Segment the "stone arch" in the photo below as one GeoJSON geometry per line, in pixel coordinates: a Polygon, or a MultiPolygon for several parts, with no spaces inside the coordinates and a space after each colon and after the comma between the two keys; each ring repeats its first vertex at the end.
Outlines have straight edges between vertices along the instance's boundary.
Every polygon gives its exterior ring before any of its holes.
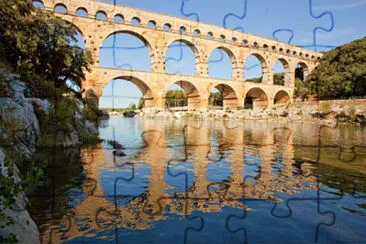
{"type": "Polygon", "coordinates": [[[118,76],[111,79],[109,80],[104,82],[102,86],[99,89],[97,95],[99,99],[103,94],[103,90],[106,85],[111,81],[119,79],[126,80],[134,84],[141,91],[143,100],[144,100],[144,108],[155,107],[154,97],[153,94],[152,90],[145,82],[138,78],[133,76],[118,76]]]}
{"type": "Polygon", "coordinates": [[[43,2],[44,1],[38,0],[33,0],[32,3],[34,7],[39,8],[44,8],[45,6],[43,2]]]}
{"type": "Polygon", "coordinates": [[[289,72],[290,72],[289,67],[290,67],[288,61],[283,58],[278,58],[273,65],[273,80],[275,85],[288,85],[290,81],[289,72]],[[278,80],[277,83],[275,77],[276,79],[275,69],[276,61],[280,61],[279,62],[283,67],[284,71],[283,72],[283,77],[277,77],[278,80]]]}
{"type": "MultiPolygon", "coordinates": [[[[201,100],[200,98],[200,94],[196,86],[192,83],[188,81],[185,81],[181,80],[179,81],[173,82],[169,87],[174,84],[177,85],[183,89],[185,94],[186,94],[188,101],[188,109],[191,110],[199,109],[201,100]]],[[[164,93],[166,94],[168,91],[168,90],[164,93]]]]}
{"type": "Polygon", "coordinates": [[[138,33],[133,31],[127,30],[118,30],[113,32],[112,32],[107,35],[103,40],[99,48],[99,53],[102,48],[103,44],[106,40],[108,38],[113,35],[118,34],[129,34],[137,38],[148,48],[150,57],[151,57],[151,64],[153,60],[152,51],[152,46],[148,40],[145,37],[138,33]]]}
{"type": "Polygon", "coordinates": [[[194,74],[198,75],[199,70],[198,70],[197,66],[200,62],[200,56],[199,51],[195,44],[185,39],[179,38],[180,39],[176,39],[171,42],[170,43],[166,48],[164,58],[165,56],[165,61],[166,63],[167,55],[168,51],[170,46],[175,43],[182,43],[188,46],[193,53],[195,59],[194,70],[194,74]]]}
{"type": "Polygon", "coordinates": [[[274,98],[274,104],[287,104],[291,102],[291,100],[290,96],[286,91],[282,90],[281,90],[277,92],[274,98]]]}
{"type": "Polygon", "coordinates": [[[263,109],[268,107],[268,97],[264,90],[258,87],[255,87],[248,90],[245,97],[244,108],[247,109],[263,109]]]}
{"type": "Polygon", "coordinates": [[[106,12],[102,10],[98,10],[96,13],[95,18],[99,20],[107,20],[108,18],[107,14],[106,12]]]}
{"type": "Polygon", "coordinates": [[[82,7],[78,7],[75,12],[76,15],[80,17],[88,17],[88,12],[86,8],[82,7]]]}
{"type": "Polygon", "coordinates": [[[114,22],[119,23],[123,23],[124,21],[124,16],[121,14],[116,14],[115,16],[114,14],[113,20],[114,22]]]}
{"type": "Polygon", "coordinates": [[[68,13],[68,9],[67,9],[66,5],[65,5],[62,3],[58,3],[54,5],[54,12],[61,13],[65,13],[65,14],[68,13]],[[55,9],[59,8],[59,7],[64,9],[65,10],[64,12],[61,10],[62,11],[58,11],[55,9]]]}
{"type": "Polygon", "coordinates": [[[215,85],[214,88],[216,88],[220,93],[222,97],[223,101],[223,106],[224,108],[233,109],[237,109],[238,107],[238,100],[237,95],[234,89],[229,85],[222,83],[221,84],[215,85]]]}
{"type": "Polygon", "coordinates": [[[309,74],[309,67],[307,63],[301,61],[297,63],[295,68],[295,79],[298,78],[300,78],[303,82],[309,74]],[[297,69],[300,68],[301,70],[300,72],[303,74],[299,74],[299,71],[296,70],[297,69]]]}
{"type": "MultiPolygon", "coordinates": [[[[84,49],[85,49],[86,42],[85,35],[81,28],[75,23],[73,23],[65,19],[63,19],[63,21],[72,26],[76,29],[78,33],[80,33],[82,40],[83,44],[82,42],[83,45],[78,46],[84,49]]],[[[77,39],[77,36],[76,37],[77,39]]]]}
{"type": "MultiPolygon", "coordinates": [[[[256,52],[251,52],[253,53],[249,53],[249,54],[246,58],[244,64],[245,68],[249,68],[246,63],[247,63],[248,59],[250,56],[254,56],[259,62],[261,67],[262,73],[261,79],[260,83],[265,83],[265,79],[264,81],[265,77],[266,79],[265,74],[267,74],[269,72],[268,67],[268,63],[266,59],[260,54],[256,52]]],[[[246,82],[248,80],[246,76],[245,79],[246,82]]]]}
{"type": "MultiPolygon", "coordinates": [[[[216,47],[212,50],[209,53],[208,57],[211,57],[212,53],[216,50],[222,51],[226,53],[228,56],[231,62],[231,70],[230,68],[231,74],[229,79],[235,79],[236,75],[237,74],[233,71],[237,68],[237,59],[233,51],[226,47],[222,46],[217,46],[219,47],[216,47]]],[[[215,77],[213,78],[219,78],[224,79],[226,78],[220,77],[215,77]]],[[[210,63],[209,65],[209,71],[210,69],[210,63]]],[[[211,75],[208,76],[212,77],[211,75]]]]}

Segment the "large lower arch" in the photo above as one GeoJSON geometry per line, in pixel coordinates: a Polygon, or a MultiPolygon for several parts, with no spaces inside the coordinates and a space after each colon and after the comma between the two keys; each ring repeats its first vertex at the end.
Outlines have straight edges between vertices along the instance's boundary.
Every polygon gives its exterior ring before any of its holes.
{"type": "Polygon", "coordinates": [[[188,109],[191,110],[195,110],[200,108],[201,102],[200,95],[198,90],[191,82],[185,81],[177,81],[172,84],[173,85],[174,84],[178,86],[183,89],[184,92],[187,97],[188,101],[188,109]]]}
{"type": "Polygon", "coordinates": [[[121,30],[110,33],[104,40],[99,48],[99,55],[98,55],[100,62],[99,62],[101,66],[135,70],[140,70],[151,71],[153,61],[153,54],[152,47],[148,40],[138,33],[133,31],[127,30],[121,30]],[[143,62],[145,57],[146,61],[147,62],[143,62]],[[122,41],[124,43],[118,43],[122,41]]]}
{"type": "Polygon", "coordinates": [[[155,107],[154,97],[153,94],[152,90],[145,82],[138,78],[131,76],[118,76],[113,79],[109,81],[104,83],[102,87],[100,87],[98,94],[99,99],[103,94],[104,87],[110,82],[114,80],[125,80],[130,82],[136,86],[141,92],[142,94],[143,104],[143,108],[146,108],[155,107]]]}
{"type": "Polygon", "coordinates": [[[257,87],[255,88],[251,88],[246,94],[245,99],[245,103],[244,105],[245,109],[263,109],[268,108],[268,99],[267,95],[263,89],[257,87]]]}
{"type": "Polygon", "coordinates": [[[274,98],[274,104],[286,104],[286,105],[290,103],[291,101],[290,95],[285,91],[282,90],[277,92],[274,98]]]}
{"type": "Polygon", "coordinates": [[[223,107],[229,109],[237,109],[238,107],[238,99],[236,94],[233,88],[230,86],[226,84],[219,84],[215,86],[214,86],[220,93],[222,97],[223,101],[223,107]]]}
{"type": "Polygon", "coordinates": [[[191,42],[184,39],[176,39],[166,48],[165,57],[165,73],[177,73],[191,75],[199,75],[198,72],[197,66],[200,62],[199,51],[195,45],[191,42]],[[170,66],[173,61],[176,65],[178,63],[179,68],[174,68],[174,65],[170,66]],[[187,47],[192,53],[187,53],[186,51],[187,47]]]}

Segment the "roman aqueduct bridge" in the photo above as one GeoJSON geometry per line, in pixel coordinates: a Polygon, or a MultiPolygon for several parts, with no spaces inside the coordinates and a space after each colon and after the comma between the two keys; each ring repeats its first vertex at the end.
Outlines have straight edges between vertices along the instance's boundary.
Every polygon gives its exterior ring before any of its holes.
{"type": "Polygon", "coordinates": [[[120,78],[128,80],[135,84],[142,92],[146,107],[165,109],[165,96],[170,86],[175,83],[183,88],[188,97],[188,108],[193,109],[207,109],[211,88],[216,87],[224,97],[224,106],[233,109],[244,106],[245,97],[250,96],[253,101],[253,107],[271,107],[274,103],[291,102],[294,94],[295,70],[299,64],[303,69],[305,77],[319,64],[322,54],[274,40],[220,27],[180,18],[138,9],[101,2],[94,0],[35,0],[43,5],[45,10],[54,11],[55,15],[75,25],[83,36],[85,41],[85,47],[92,51],[94,59],[92,70],[82,84],[82,88],[86,91],[93,91],[99,98],[102,94],[104,86],[112,80],[120,78]],[[151,59],[151,72],[113,68],[107,68],[99,66],[99,54],[105,39],[116,33],[127,33],[135,36],[145,44],[149,51],[151,59]],[[177,41],[189,45],[195,56],[195,75],[167,74],[165,70],[166,55],[169,45],[177,41]],[[232,63],[232,79],[209,78],[209,57],[211,52],[216,49],[220,49],[228,54],[232,63]],[[244,63],[249,55],[257,57],[261,63],[263,79],[261,83],[247,82],[244,78],[244,63]],[[275,85],[273,80],[274,64],[278,60],[283,64],[285,71],[285,80],[284,85],[275,85]],[[65,13],[59,13],[54,10],[60,6],[65,9],[65,13]],[[84,12],[83,17],[78,12],[84,12]]]}

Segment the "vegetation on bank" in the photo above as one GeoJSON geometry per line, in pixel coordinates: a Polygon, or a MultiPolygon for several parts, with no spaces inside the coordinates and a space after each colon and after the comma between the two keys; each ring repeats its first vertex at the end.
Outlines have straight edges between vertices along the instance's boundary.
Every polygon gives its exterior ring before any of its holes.
{"type": "Polygon", "coordinates": [[[346,98],[357,96],[366,96],[366,37],[363,38],[336,48],[324,54],[323,58],[319,66],[307,77],[306,82],[309,85],[311,93],[316,94],[319,100],[346,98]]]}
{"type": "MultiPolygon", "coordinates": [[[[83,100],[81,98],[81,90],[70,88],[70,82],[75,86],[81,87],[81,81],[85,79],[84,71],[89,71],[92,62],[91,53],[75,45],[77,41],[75,37],[77,32],[76,28],[70,24],[54,16],[50,13],[34,8],[31,1],[19,0],[0,1],[0,97],[8,97],[7,92],[11,81],[9,74],[18,74],[20,80],[26,83],[27,88],[25,96],[29,97],[47,99],[50,104],[47,114],[35,105],[34,108],[41,127],[41,135],[40,144],[53,146],[47,139],[60,132],[70,132],[76,123],[75,114],[79,109],[78,103],[81,99],[84,108],[81,120],[88,120],[95,121],[99,113],[96,103],[92,101],[90,96],[83,100]]],[[[29,182],[38,182],[43,168],[47,166],[39,162],[35,163],[21,157],[19,153],[15,153],[14,147],[18,141],[16,131],[13,131],[16,121],[11,122],[8,118],[0,117],[0,144],[6,152],[5,165],[9,169],[4,173],[0,174],[0,229],[4,229],[8,225],[12,224],[12,220],[5,215],[4,210],[10,207],[16,200],[20,192],[28,191],[26,187],[33,184],[29,182]],[[21,182],[14,174],[10,162],[14,163],[20,168],[21,182]],[[29,177],[23,172],[30,172],[22,169],[24,167],[31,169],[29,177]]],[[[96,137],[92,137],[81,128],[77,129],[84,143],[89,143],[97,141],[96,137]]],[[[15,234],[11,234],[7,237],[0,237],[0,242],[16,242],[15,234]]]]}

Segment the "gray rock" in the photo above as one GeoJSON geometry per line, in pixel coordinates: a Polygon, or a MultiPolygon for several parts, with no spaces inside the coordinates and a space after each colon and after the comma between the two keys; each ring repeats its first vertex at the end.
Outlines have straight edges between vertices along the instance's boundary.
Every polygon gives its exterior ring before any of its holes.
{"type": "MultiPolygon", "coordinates": [[[[0,229],[0,236],[7,236],[11,233],[14,233],[19,243],[40,243],[40,235],[37,227],[35,223],[31,218],[26,208],[28,201],[24,193],[18,195],[12,210],[8,208],[4,210],[4,214],[14,220],[14,224],[7,226],[3,229],[0,229]]],[[[0,148],[0,165],[1,169],[0,173],[3,175],[7,174],[8,170],[4,163],[5,158],[5,154],[2,148],[0,148]]],[[[19,183],[20,179],[18,176],[18,170],[14,164],[13,166],[14,170],[13,172],[15,176],[15,181],[19,183]]]]}
{"type": "Polygon", "coordinates": [[[85,121],[85,128],[89,133],[94,134],[98,134],[98,130],[93,123],[89,121],[85,121]]]}

